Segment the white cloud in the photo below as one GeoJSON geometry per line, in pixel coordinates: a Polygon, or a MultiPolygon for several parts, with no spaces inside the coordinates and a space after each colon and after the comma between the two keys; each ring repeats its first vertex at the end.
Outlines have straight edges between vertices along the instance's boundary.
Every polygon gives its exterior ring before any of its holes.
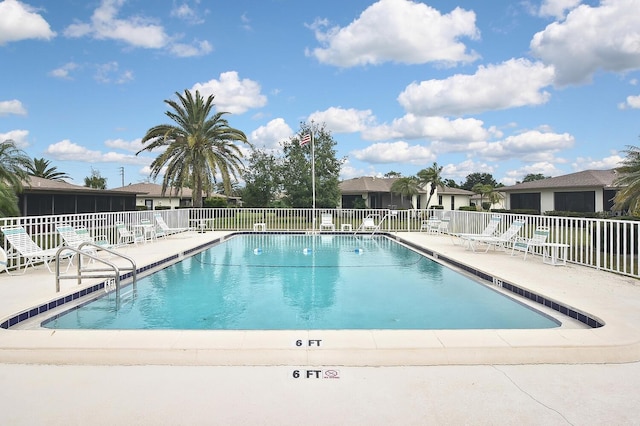
{"type": "Polygon", "coordinates": [[[280,149],[280,142],[288,140],[294,133],[290,126],[286,124],[285,120],[281,118],[277,118],[268,122],[265,126],[261,126],[257,129],[253,131],[249,137],[251,143],[258,148],[264,147],[270,149],[280,149]]]}
{"type": "Polygon", "coordinates": [[[636,0],[602,0],[599,6],[580,5],[569,13],[565,21],[552,23],[542,31],[535,34],[530,44],[532,52],[546,63],[556,68],[556,84],[561,86],[589,82],[596,71],[601,70],[616,72],[621,72],[640,69],[640,3],[636,0]]]}
{"type": "Polygon", "coordinates": [[[133,80],[133,72],[129,70],[121,71],[119,69],[119,65],[116,61],[103,64],[97,65],[96,72],[94,78],[97,82],[108,84],[108,83],[123,84],[133,80]]]}
{"type": "Polygon", "coordinates": [[[126,0],[103,0],[101,4],[94,12],[91,18],[91,23],[76,23],[71,25],[65,29],[65,35],[69,37],[78,37],[90,35],[97,39],[107,39],[121,41],[136,47],[149,48],[159,48],[163,47],[169,43],[169,38],[162,26],[157,24],[152,20],[148,18],[138,17],[131,17],[127,19],[121,19],[117,18],[118,12],[126,0]]]}
{"type": "Polygon", "coordinates": [[[69,62],[58,68],[51,71],[49,74],[54,77],[58,78],[67,79],[71,79],[70,74],[71,71],[73,71],[78,68],[78,67],[77,63],[69,62]]]}
{"type": "Polygon", "coordinates": [[[141,138],[138,138],[131,141],[127,141],[122,139],[114,139],[106,140],[104,143],[108,148],[119,149],[126,151],[135,153],[139,151],[144,147],[141,142],[141,138]]]}
{"type": "Polygon", "coordinates": [[[550,94],[542,89],[553,83],[554,72],[552,67],[544,66],[541,62],[533,63],[525,59],[512,59],[498,65],[480,66],[475,74],[471,75],[458,74],[443,80],[430,80],[410,84],[398,97],[398,101],[406,111],[418,115],[459,115],[531,105],[539,105],[548,101],[550,94]]]}
{"type": "Polygon", "coordinates": [[[486,140],[492,133],[485,129],[481,120],[471,118],[465,119],[460,118],[452,120],[442,117],[422,117],[412,114],[408,114],[401,118],[394,120],[390,126],[386,124],[370,128],[363,131],[363,138],[367,140],[400,139],[400,138],[413,139],[425,138],[434,141],[439,141],[457,143],[486,140]]]}
{"type": "Polygon", "coordinates": [[[7,101],[0,101],[0,116],[11,115],[9,114],[20,115],[26,115],[27,113],[26,109],[24,108],[22,104],[19,100],[14,99],[7,101]]]}
{"type": "Polygon", "coordinates": [[[67,139],[50,145],[45,149],[45,154],[56,160],[62,160],[79,161],[91,163],[107,162],[121,164],[132,164],[143,165],[148,164],[153,160],[149,158],[113,152],[104,153],[98,150],[92,150],[74,143],[67,139]]]}
{"type": "Polygon", "coordinates": [[[29,131],[25,130],[13,130],[6,133],[0,133],[0,142],[7,140],[13,140],[18,148],[23,149],[30,145],[27,139],[28,135],[29,135],[29,131]]]}
{"type": "Polygon", "coordinates": [[[36,13],[36,9],[28,5],[15,0],[6,0],[0,3],[0,45],[12,42],[30,39],[42,39],[49,40],[56,36],[56,33],[51,30],[49,24],[40,14],[36,13]]]}
{"type": "Polygon", "coordinates": [[[337,27],[326,29],[326,20],[317,20],[311,27],[315,32],[316,38],[322,46],[306,53],[317,58],[320,62],[343,67],[372,64],[379,64],[389,61],[412,64],[439,62],[449,64],[473,62],[479,56],[473,52],[468,53],[465,45],[458,40],[462,37],[477,39],[480,33],[475,25],[475,13],[458,8],[444,15],[428,5],[407,0],[380,0],[364,10],[360,16],[346,27],[341,28],[337,27]]]}
{"type": "Polygon", "coordinates": [[[215,95],[214,102],[218,111],[224,111],[236,114],[241,114],[252,108],[259,108],[267,104],[267,98],[260,93],[261,89],[260,85],[256,82],[249,79],[240,80],[236,71],[228,71],[220,74],[219,80],[213,79],[203,83],[196,83],[191,90],[195,92],[197,89],[204,96],[215,95]]]}
{"type": "Polygon", "coordinates": [[[572,168],[577,171],[588,170],[605,170],[620,167],[621,163],[625,158],[617,154],[612,155],[601,159],[594,159],[590,157],[578,157],[574,163],[572,163],[572,168]]]}
{"type": "Polygon", "coordinates": [[[443,166],[441,176],[446,179],[452,179],[460,181],[464,181],[469,174],[480,172],[492,174],[495,170],[495,168],[489,164],[481,162],[476,162],[470,159],[469,159],[457,164],[448,164],[443,166]]]}
{"type": "Polygon", "coordinates": [[[205,21],[202,17],[202,13],[192,7],[188,3],[183,3],[179,5],[174,5],[170,13],[171,16],[178,18],[192,25],[203,24],[205,21]]]}
{"type": "Polygon", "coordinates": [[[375,122],[375,118],[370,110],[345,109],[340,107],[331,107],[324,111],[317,111],[309,115],[307,121],[321,123],[325,123],[328,129],[336,133],[351,133],[365,130],[367,126],[375,122]]]}
{"type": "Polygon", "coordinates": [[[543,0],[538,11],[538,15],[544,17],[552,17],[559,20],[564,18],[566,11],[573,9],[581,3],[581,0],[543,0]]]}
{"type": "MultiPolygon", "coordinates": [[[[130,46],[149,49],[166,49],[175,56],[184,57],[205,55],[213,50],[209,42],[196,40],[191,44],[179,43],[175,40],[181,37],[172,37],[167,34],[164,28],[157,19],[139,16],[123,18],[118,17],[119,12],[126,0],[102,0],[100,6],[96,8],[89,23],[85,22],[77,22],[68,26],[64,31],[65,36],[75,38],[88,36],[101,40],[113,40],[125,43],[130,46]]],[[[185,8],[172,11],[184,18],[189,13],[185,8]]]]}
{"type": "Polygon", "coordinates": [[[527,165],[514,170],[507,171],[504,177],[499,181],[505,185],[513,185],[523,180],[526,175],[531,174],[540,174],[551,177],[560,175],[565,173],[562,170],[558,169],[554,163],[548,162],[539,162],[527,165]]]}
{"type": "Polygon", "coordinates": [[[636,109],[640,109],[640,95],[636,96],[629,96],[627,97],[625,102],[620,104],[619,103],[619,108],[622,109],[629,109],[627,108],[636,109]]]}
{"type": "Polygon", "coordinates": [[[169,47],[169,51],[178,57],[187,57],[202,56],[207,54],[214,50],[211,44],[207,41],[200,41],[196,40],[191,44],[178,43],[174,43],[169,47]]]}
{"type": "Polygon", "coordinates": [[[551,161],[555,160],[554,154],[561,150],[570,148],[574,145],[575,141],[574,137],[567,133],[560,134],[549,132],[541,132],[536,130],[532,130],[514,136],[510,136],[501,141],[488,143],[477,147],[473,155],[478,155],[491,160],[502,160],[514,158],[524,162],[530,162],[551,161]]]}
{"type": "Polygon", "coordinates": [[[430,162],[435,161],[436,157],[434,153],[428,148],[420,145],[410,145],[406,142],[402,141],[397,142],[379,143],[371,145],[364,149],[351,151],[350,155],[359,160],[374,163],[400,163],[421,165],[430,162]]]}

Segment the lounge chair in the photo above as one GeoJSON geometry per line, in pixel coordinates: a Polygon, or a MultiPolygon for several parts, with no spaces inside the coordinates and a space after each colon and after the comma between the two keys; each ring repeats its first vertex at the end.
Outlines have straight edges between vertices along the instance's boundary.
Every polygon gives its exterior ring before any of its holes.
{"type": "Polygon", "coordinates": [[[449,227],[450,219],[449,217],[445,217],[440,220],[440,221],[437,232],[441,234],[448,234],[449,232],[449,227]]]}
{"type": "Polygon", "coordinates": [[[130,243],[137,244],[138,241],[142,241],[142,236],[137,236],[135,233],[128,229],[124,222],[116,222],[115,224],[118,235],[118,240],[117,245],[119,246],[130,243]]]}
{"type": "Polygon", "coordinates": [[[166,223],[163,217],[157,212],[154,216],[155,220],[161,231],[161,233],[158,233],[158,236],[166,236],[186,231],[190,228],[170,228],[166,223]]]}
{"type": "Polygon", "coordinates": [[[490,247],[499,248],[506,248],[506,246],[512,244],[517,235],[524,226],[526,220],[518,219],[514,220],[506,231],[498,236],[485,236],[469,237],[469,246],[474,252],[477,244],[487,244],[486,253],[490,247]]]}
{"type": "MultiPolygon", "coordinates": [[[[22,273],[25,273],[29,266],[35,267],[35,262],[43,262],[50,272],[54,272],[51,268],[50,264],[55,258],[58,251],[58,247],[50,249],[42,249],[39,245],[35,243],[22,226],[5,226],[0,228],[5,238],[9,243],[14,251],[18,253],[21,257],[25,258],[24,268],[22,273]]],[[[69,251],[61,253],[60,257],[69,258],[71,254],[69,251]]]]}
{"type": "Polygon", "coordinates": [[[421,221],[421,226],[420,231],[426,230],[428,234],[429,233],[437,233],[438,231],[441,220],[439,218],[435,217],[430,217],[429,219],[421,221]]]}
{"type": "Polygon", "coordinates": [[[107,235],[98,235],[92,237],[89,231],[86,227],[82,226],[75,227],[75,231],[79,238],[84,242],[92,243],[101,248],[105,248],[110,249],[114,248],[115,246],[109,242],[107,235]]]}
{"type": "MultiPolygon", "coordinates": [[[[67,246],[78,250],[80,245],[85,242],[76,232],[75,228],[73,226],[66,224],[63,224],[56,226],[56,230],[62,238],[63,244],[67,246]]],[[[81,250],[86,253],[93,255],[97,254],[96,248],[89,246],[84,246],[81,250]]],[[[72,252],[71,257],[71,262],[72,262],[77,252],[72,252]]]]}
{"type": "Polygon", "coordinates": [[[333,219],[331,214],[329,213],[322,213],[321,217],[320,230],[322,230],[325,228],[327,228],[332,231],[335,231],[335,224],[333,223],[333,219]]]}
{"type": "Polygon", "coordinates": [[[8,257],[6,252],[4,248],[0,247],[0,268],[4,269],[4,270],[7,274],[11,275],[10,271],[8,269],[8,257]]]}
{"type": "MultiPolygon", "coordinates": [[[[476,237],[487,236],[492,236],[497,232],[498,227],[502,220],[502,216],[495,215],[491,217],[490,221],[483,231],[479,234],[469,233],[455,233],[449,234],[453,237],[457,237],[463,240],[467,245],[470,238],[476,237]]],[[[456,239],[454,238],[452,243],[456,244],[456,239]]]]}
{"type": "Polygon", "coordinates": [[[376,224],[375,219],[375,218],[380,216],[376,214],[372,214],[364,218],[359,228],[358,229],[374,231],[378,230],[380,226],[380,223],[376,224]]]}
{"type": "Polygon", "coordinates": [[[532,248],[544,246],[550,233],[549,227],[543,226],[538,226],[535,230],[533,236],[530,238],[518,238],[514,241],[511,255],[513,256],[515,254],[516,250],[524,252],[524,258],[525,260],[527,255],[530,251],[533,253],[532,248]]]}

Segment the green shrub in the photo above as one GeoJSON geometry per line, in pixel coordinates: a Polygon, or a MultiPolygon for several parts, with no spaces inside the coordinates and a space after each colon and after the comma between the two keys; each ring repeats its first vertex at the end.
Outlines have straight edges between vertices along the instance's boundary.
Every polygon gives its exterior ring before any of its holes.
{"type": "Polygon", "coordinates": [[[209,197],[204,200],[203,205],[204,207],[211,208],[225,208],[229,205],[228,204],[226,199],[221,197],[209,197]]]}
{"type": "Polygon", "coordinates": [[[476,207],[474,206],[460,206],[458,209],[458,210],[463,211],[477,211],[476,207]]]}
{"type": "Polygon", "coordinates": [[[444,206],[440,205],[433,205],[428,208],[430,209],[432,209],[437,210],[435,209],[443,210],[444,208],[444,206]]]}

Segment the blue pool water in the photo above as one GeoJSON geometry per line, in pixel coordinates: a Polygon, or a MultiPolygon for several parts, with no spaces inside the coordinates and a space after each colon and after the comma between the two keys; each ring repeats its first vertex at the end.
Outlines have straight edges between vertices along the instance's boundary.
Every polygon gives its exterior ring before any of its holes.
{"type": "Polygon", "coordinates": [[[557,322],[512,299],[383,236],[363,237],[336,235],[287,235],[254,234],[237,236],[140,280],[133,291],[130,286],[122,289],[121,304],[116,304],[114,292],[45,323],[43,327],[63,329],[333,329],[509,329],[550,328],[559,326],[557,322]]]}

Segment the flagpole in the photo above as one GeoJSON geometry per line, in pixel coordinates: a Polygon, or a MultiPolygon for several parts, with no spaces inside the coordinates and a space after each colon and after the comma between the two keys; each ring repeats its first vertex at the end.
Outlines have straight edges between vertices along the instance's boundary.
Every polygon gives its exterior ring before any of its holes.
{"type": "Polygon", "coordinates": [[[312,165],[311,163],[312,181],[312,195],[313,227],[313,231],[315,231],[316,213],[315,214],[316,204],[316,193],[315,176],[315,154],[314,135],[312,130],[311,133],[311,159],[312,165]]]}

